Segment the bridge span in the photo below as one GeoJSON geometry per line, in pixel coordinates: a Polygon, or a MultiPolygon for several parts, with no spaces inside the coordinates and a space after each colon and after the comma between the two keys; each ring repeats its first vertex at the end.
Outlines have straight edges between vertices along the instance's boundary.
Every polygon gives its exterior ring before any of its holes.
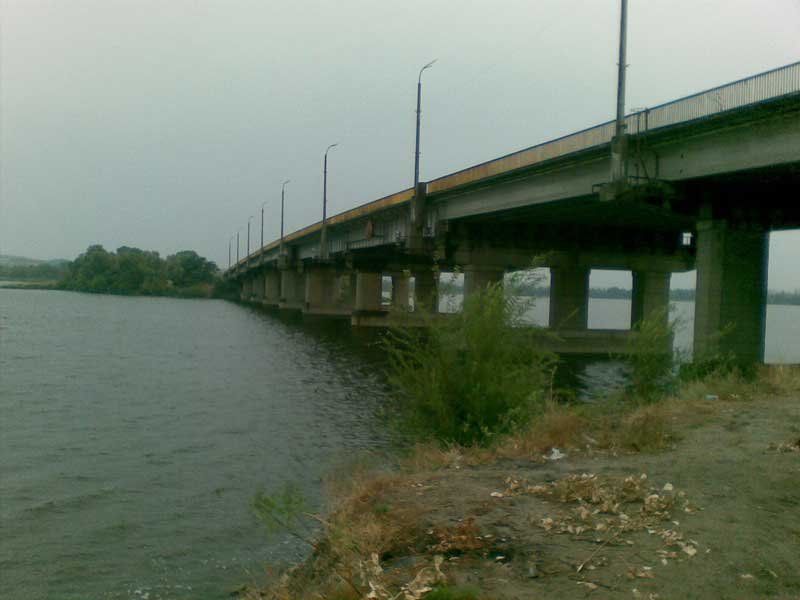
{"type": "Polygon", "coordinates": [[[238,282],[242,299],[304,314],[346,317],[355,325],[387,325],[402,314],[409,320],[422,308],[436,312],[439,273],[463,270],[465,296],[501,279],[506,272],[531,268],[535,256],[551,271],[550,327],[559,331],[562,342],[556,350],[582,352],[620,350],[629,333],[587,330],[589,275],[592,268],[630,270],[633,276],[632,325],[648,315],[667,314],[670,273],[698,269],[695,314],[695,355],[727,351],[744,363],[763,361],[769,231],[800,227],[800,66],[798,62],[626,116],[625,179],[621,185],[610,183],[613,121],[452,173],[351,209],[271,242],[235,263],[224,275],[238,282]],[[392,306],[382,303],[382,282],[385,275],[392,276],[392,306]]]}

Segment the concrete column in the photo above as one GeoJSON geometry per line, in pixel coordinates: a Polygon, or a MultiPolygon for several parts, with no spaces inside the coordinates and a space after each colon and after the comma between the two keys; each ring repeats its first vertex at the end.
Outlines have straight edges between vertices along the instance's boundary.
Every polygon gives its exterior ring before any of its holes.
{"type": "Polygon", "coordinates": [[[649,271],[633,271],[632,276],[631,328],[644,319],[650,319],[654,315],[658,315],[663,326],[668,325],[669,286],[671,274],[667,272],[649,271]]]}
{"type": "Polygon", "coordinates": [[[382,274],[378,272],[371,272],[357,271],[355,307],[355,311],[381,311],[382,274]]]}
{"type": "Polygon", "coordinates": [[[336,299],[335,289],[336,277],[335,271],[329,267],[313,267],[306,272],[305,287],[305,311],[312,313],[331,313],[335,307],[336,299]]]}
{"type": "Polygon", "coordinates": [[[281,294],[279,306],[283,308],[301,309],[304,299],[304,275],[292,269],[286,269],[281,271],[281,294]]]}
{"type": "Polygon", "coordinates": [[[481,291],[491,284],[503,281],[505,270],[501,267],[494,267],[483,265],[467,265],[464,269],[464,299],[466,300],[470,295],[481,291]]]}
{"type": "Polygon", "coordinates": [[[281,275],[279,271],[273,269],[266,272],[265,277],[265,282],[264,303],[271,305],[278,305],[281,295],[280,291],[281,283],[281,275]]]}
{"type": "Polygon", "coordinates": [[[259,302],[263,301],[264,295],[265,286],[264,279],[264,274],[259,274],[254,277],[253,282],[253,286],[252,295],[255,301],[259,302]]]}
{"type": "Polygon", "coordinates": [[[577,267],[573,268],[559,268],[551,268],[550,304],[549,309],[549,327],[554,328],[572,330],[584,330],[588,328],[588,298],[590,269],[577,267]]]}
{"type": "Polygon", "coordinates": [[[438,312],[438,306],[439,302],[438,293],[438,272],[428,269],[426,270],[414,272],[415,283],[414,296],[414,307],[415,311],[426,310],[434,313],[438,312]]]}
{"type": "Polygon", "coordinates": [[[355,303],[357,280],[356,272],[347,272],[339,275],[336,279],[336,293],[337,303],[344,309],[354,310],[355,303]]]}
{"type": "Polygon", "coordinates": [[[392,274],[392,307],[396,310],[406,312],[409,310],[410,302],[410,277],[407,273],[392,274]]]}
{"type": "Polygon", "coordinates": [[[697,277],[694,334],[694,357],[708,357],[719,353],[732,354],[741,365],[764,361],[768,254],[768,234],[762,230],[735,229],[719,221],[704,221],[697,224],[697,277]]]}
{"type": "Polygon", "coordinates": [[[245,301],[249,301],[252,294],[252,288],[253,280],[250,278],[246,278],[242,280],[241,293],[241,300],[245,301]]]}

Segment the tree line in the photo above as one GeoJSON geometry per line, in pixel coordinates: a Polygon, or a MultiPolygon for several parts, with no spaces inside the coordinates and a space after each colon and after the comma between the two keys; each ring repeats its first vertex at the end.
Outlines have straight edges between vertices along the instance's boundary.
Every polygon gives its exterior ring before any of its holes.
{"type": "Polygon", "coordinates": [[[60,289],[89,292],[134,295],[165,295],[195,297],[206,297],[212,295],[214,284],[219,276],[219,269],[215,263],[188,249],[161,259],[159,252],[124,246],[111,253],[100,245],[93,245],[67,265],[65,274],[56,286],[60,289]]]}

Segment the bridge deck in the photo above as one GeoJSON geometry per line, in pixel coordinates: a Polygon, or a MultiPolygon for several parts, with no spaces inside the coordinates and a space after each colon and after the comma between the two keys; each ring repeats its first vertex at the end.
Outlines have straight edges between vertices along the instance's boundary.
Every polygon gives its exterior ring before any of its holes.
{"type": "MultiPolygon", "coordinates": [[[[626,117],[627,133],[635,135],[687,124],[781,98],[800,94],[800,61],[634,113],[626,117]]],[[[614,122],[610,121],[593,127],[512,153],[435,179],[427,183],[428,196],[432,196],[502,176],[546,162],[610,144],[614,133],[614,122]]],[[[329,228],[341,225],[411,203],[414,193],[414,189],[406,189],[330,217],[327,222],[329,228]]],[[[319,235],[323,223],[317,222],[285,236],[285,242],[296,244],[305,239],[312,240],[319,235]]],[[[281,240],[276,240],[236,263],[235,269],[276,250],[281,240]]]]}

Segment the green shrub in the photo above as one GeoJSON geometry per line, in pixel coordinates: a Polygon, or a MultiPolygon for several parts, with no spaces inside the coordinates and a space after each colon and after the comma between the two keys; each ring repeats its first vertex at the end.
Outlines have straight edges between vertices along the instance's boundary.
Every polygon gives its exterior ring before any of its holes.
{"type": "Polygon", "coordinates": [[[543,407],[554,358],[537,347],[539,336],[536,329],[518,326],[526,305],[511,295],[506,295],[501,284],[494,284],[466,299],[461,312],[436,320],[425,330],[401,329],[391,332],[385,342],[389,360],[389,380],[401,401],[402,423],[419,437],[437,439],[446,443],[485,444],[496,434],[505,433],[526,422],[543,407]]]}
{"type": "Polygon", "coordinates": [[[673,391],[676,383],[675,370],[675,358],[672,348],[672,343],[677,325],[668,321],[667,308],[655,312],[639,322],[633,327],[634,333],[628,345],[628,355],[626,360],[630,368],[630,382],[628,388],[628,398],[640,402],[652,402],[673,391]]]}
{"type": "Polygon", "coordinates": [[[425,596],[425,600],[478,600],[479,597],[477,589],[472,587],[463,587],[444,586],[435,588],[425,596]]]}

